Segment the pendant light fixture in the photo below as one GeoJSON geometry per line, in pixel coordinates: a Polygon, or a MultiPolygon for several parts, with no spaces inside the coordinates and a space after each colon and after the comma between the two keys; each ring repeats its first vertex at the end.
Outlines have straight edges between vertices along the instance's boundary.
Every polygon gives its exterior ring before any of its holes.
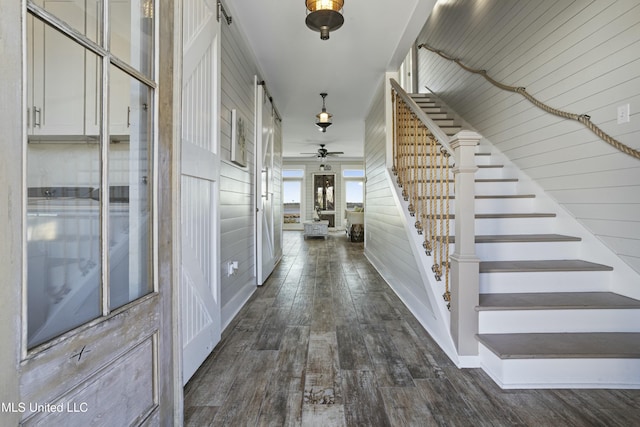
{"type": "Polygon", "coordinates": [[[344,24],[344,18],[342,14],[342,9],[344,4],[344,0],[305,0],[307,12],[306,25],[312,30],[320,32],[320,37],[323,41],[329,39],[329,32],[339,29],[344,24]]]}
{"type": "Polygon", "coordinates": [[[325,106],[325,99],[328,93],[321,93],[320,95],[323,100],[322,108],[321,112],[316,115],[316,124],[319,128],[321,132],[325,133],[327,128],[332,124],[331,118],[332,120],[332,114],[328,113],[325,106]]]}

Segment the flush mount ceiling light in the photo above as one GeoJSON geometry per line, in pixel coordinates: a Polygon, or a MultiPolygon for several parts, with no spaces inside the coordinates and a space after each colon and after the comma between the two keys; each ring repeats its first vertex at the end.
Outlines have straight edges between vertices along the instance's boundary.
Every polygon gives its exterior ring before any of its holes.
{"type": "Polygon", "coordinates": [[[344,4],[344,0],[305,0],[307,10],[306,25],[312,30],[320,32],[320,37],[323,41],[329,39],[329,32],[339,29],[344,24],[344,18],[341,12],[344,4]]]}
{"type": "Polygon", "coordinates": [[[321,93],[320,95],[323,100],[322,108],[321,112],[316,115],[316,124],[319,128],[322,133],[326,132],[326,128],[332,124],[331,117],[332,119],[332,114],[328,113],[325,106],[325,99],[328,93],[321,93]]]}

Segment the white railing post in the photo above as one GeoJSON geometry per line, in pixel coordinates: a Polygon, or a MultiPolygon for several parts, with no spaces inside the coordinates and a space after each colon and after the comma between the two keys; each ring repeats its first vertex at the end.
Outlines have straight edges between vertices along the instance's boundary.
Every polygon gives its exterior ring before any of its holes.
{"type": "Polygon", "coordinates": [[[450,142],[451,146],[454,151],[455,165],[453,169],[455,180],[455,246],[454,253],[450,256],[451,270],[451,321],[450,326],[452,337],[457,348],[459,356],[476,356],[478,352],[478,346],[475,336],[478,332],[478,313],[476,309],[479,302],[479,260],[476,255],[475,246],[475,173],[477,169],[475,161],[475,149],[481,137],[478,133],[463,130],[453,136],[450,142]]]}

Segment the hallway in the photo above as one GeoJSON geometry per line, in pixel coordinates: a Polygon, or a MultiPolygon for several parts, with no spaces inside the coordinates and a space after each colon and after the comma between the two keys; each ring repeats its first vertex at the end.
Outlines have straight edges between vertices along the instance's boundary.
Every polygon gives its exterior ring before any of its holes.
{"type": "Polygon", "coordinates": [[[458,370],[424,330],[364,257],[362,243],[349,243],[343,233],[331,233],[327,240],[305,239],[300,231],[284,231],[284,257],[264,286],[259,288],[225,331],[219,344],[185,387],[184,413],[186,426],[251,426],[255,425],[290,426],[427,426],[431,425],[552,426],[631,426],[640,424],[640,390],[501,390],[479,369],[458,370]]]}

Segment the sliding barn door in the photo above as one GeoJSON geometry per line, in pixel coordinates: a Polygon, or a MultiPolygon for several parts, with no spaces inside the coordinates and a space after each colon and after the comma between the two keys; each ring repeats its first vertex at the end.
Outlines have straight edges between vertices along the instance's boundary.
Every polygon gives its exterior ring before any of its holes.
{"type": "Polygon", "coordinates": [[[258,285],[262,285],[274,269],[282,254],[281,242],[282,240],[281,211],[281,139],[280,124],[276,125],[276,119],[272,102],[266,94],[263,86],[256,84],[256,168],[257,186],[256,197],[257,215],[256,222],[257,226],[256,235],[256,277],[258,285]]]}
{"type": "Polygon", "coordinates": [[[219,219],[218,208],[219,162],[219,142],[220,30],[216,15],[216,1],[184,1],[183,12],[183,63],[181,181],[181,260],[180,285],[183,352],[183,383],[186,383],[210,353],[220,339],[221,329],[221,312],[218,260],[219,245],[218,240],[219,219]]]}

